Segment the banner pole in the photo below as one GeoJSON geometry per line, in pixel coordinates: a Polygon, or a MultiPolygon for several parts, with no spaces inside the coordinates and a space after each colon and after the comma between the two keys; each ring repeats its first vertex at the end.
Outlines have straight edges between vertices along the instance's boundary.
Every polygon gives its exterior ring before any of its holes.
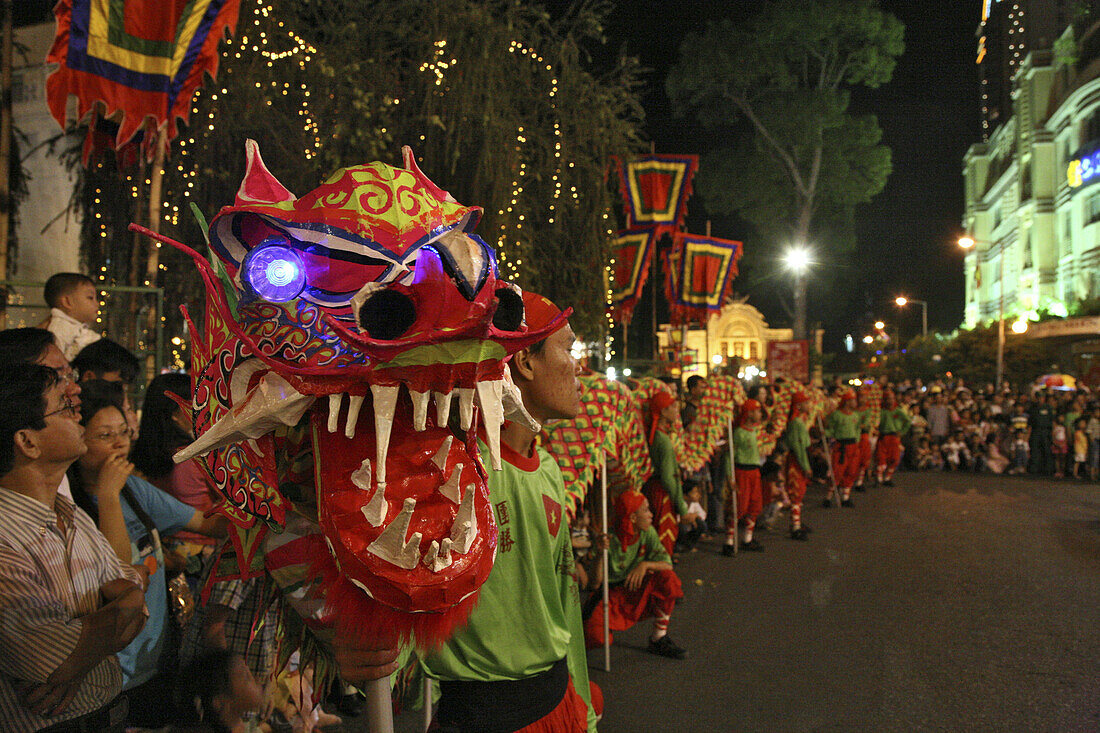
{"type": "MultiPolygon", "coordinates": [[[[602,571],[603,582],[602,587],[604,659],[604,667],[605,671],[611,672],[610,653],[609,607],[609,546],[603,550],[602,565],[602,571]]],[[[602,534],[607,539],[608,531],[608,506],[607,483],[607,464],[605,452],[601,452],[601,492],[602,514],[602,534]]]]}

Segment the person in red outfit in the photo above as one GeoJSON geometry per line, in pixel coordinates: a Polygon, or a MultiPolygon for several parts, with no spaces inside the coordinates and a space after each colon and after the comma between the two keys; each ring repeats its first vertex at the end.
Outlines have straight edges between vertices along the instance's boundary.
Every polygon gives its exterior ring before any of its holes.
{"type": "MultiPolygon", "coordinates": [[[[653,526],[653,516],[645,496],[638,491],[628,490],[618,496],[615,503],[616,519],[615,532],[608,545],[609,557],[609,628],[611,632],[629,629],[641,620],[651,617],[655,619],[647,650],[651,653],[677,659],[684,659],[688,653],[672,641],[667,634],[670,618],[677,600],[683,596],[681,581],[672,569],[671,559],[658,538],[653,526]]],[[[599,603],[585,624],[586,643],[590,648],[603,645],[604,604],[599,603]]],[[[602,563],[597,566],[596,581],[602,583],[602,563]]]]}

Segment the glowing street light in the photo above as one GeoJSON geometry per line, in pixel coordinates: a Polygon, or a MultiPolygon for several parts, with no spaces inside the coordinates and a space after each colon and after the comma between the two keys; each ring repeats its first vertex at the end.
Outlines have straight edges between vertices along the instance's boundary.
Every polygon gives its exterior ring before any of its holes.
{"type": "Polygon", "coordinates": [[[921,305],[922,311],[922,337],[927,337],[927,302],[922,300],[914,299],[910,299],[904,296],[900,296],[895,299],[896,306],[903,307],[910,303],[915,303],[921,305]]]}
{"type": "Polygon", "coordinates": [[[782,258],[787,268],[794,274],[794,298],[795,302],[794,315],[794,336],[797,340],[806,338],[806,276],[812,261],[812,251],[807,247],[801,245],[789,247],[782,258]]]}
{"type": "Polygon", "coordinates": [[[1028,329],[1028,322],[1025,318],[1020,318],[1013,322],[1011,327],[1012,331],[1017,334],[1024,334],[1028,329]]]}
{"type": "Polygon", "coordinates": [[[975,246],[976,242],[972,237],[968,236],[964,236],[959,238],[957,242],[959,246],[965,250],[969,250],[971,248],[975,246]]]}
{"type": "Polygon", "coordinates": [[[886,324],[882,321],[876,321],[874,324],[874,328],[878,330],[884,330],[886,324]]]}
{"type": "Polygon", "coordinates": [[[865,335],[862,340],[865,344],[869,345],[873,343],[874,342],[874,338],[870,335],[865,335]]]}

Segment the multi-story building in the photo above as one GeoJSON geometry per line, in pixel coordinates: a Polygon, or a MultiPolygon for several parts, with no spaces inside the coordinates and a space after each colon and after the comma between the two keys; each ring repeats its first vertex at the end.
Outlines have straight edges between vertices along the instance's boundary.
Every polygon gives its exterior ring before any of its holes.
{"type": "MultiPolygon", "coordinates": [[[[977,243],[965,257],[966,289],[965,323],[968,327],[998,318],[1002,310],[1007,317],[1045,313],[1064,316],[1080,301],[1100,297],[1100,185],[1100,128],[1100,21],[1066,27],[1059,40],[1045,48],[1025,48],[1018,61],[1013,56],[1011,80],[1011,114],[997,120],[986,141],[971,147],[964,159],[965,197],[964,229],[977,243]]],[[[1026,20],[1042,4],[1022,3],[1010,5],[1026,20]]],[[[1012,0],[1004,0],[991,6],[1009,6],[1012,0]]]]}

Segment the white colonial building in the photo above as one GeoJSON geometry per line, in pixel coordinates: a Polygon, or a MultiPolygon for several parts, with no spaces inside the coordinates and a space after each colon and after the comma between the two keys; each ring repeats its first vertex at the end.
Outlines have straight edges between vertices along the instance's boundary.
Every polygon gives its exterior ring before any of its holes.
{"type": "Polygon", "coordinates": [[[996,320],[1003,309],[1006,318],[1037,317],[1043,312],[1064,317],[1080,301],[1100,297],[1100,108],[1100,22],[1075,45],[1069,29],[1053,50],[1032,51],[1023,58],[1013,78],[1012,112],[984,142],[971,147],[964,159],[966,209],[962,226],[976,244],[965,256],[966,282],[965,326],[996,320]]]}

